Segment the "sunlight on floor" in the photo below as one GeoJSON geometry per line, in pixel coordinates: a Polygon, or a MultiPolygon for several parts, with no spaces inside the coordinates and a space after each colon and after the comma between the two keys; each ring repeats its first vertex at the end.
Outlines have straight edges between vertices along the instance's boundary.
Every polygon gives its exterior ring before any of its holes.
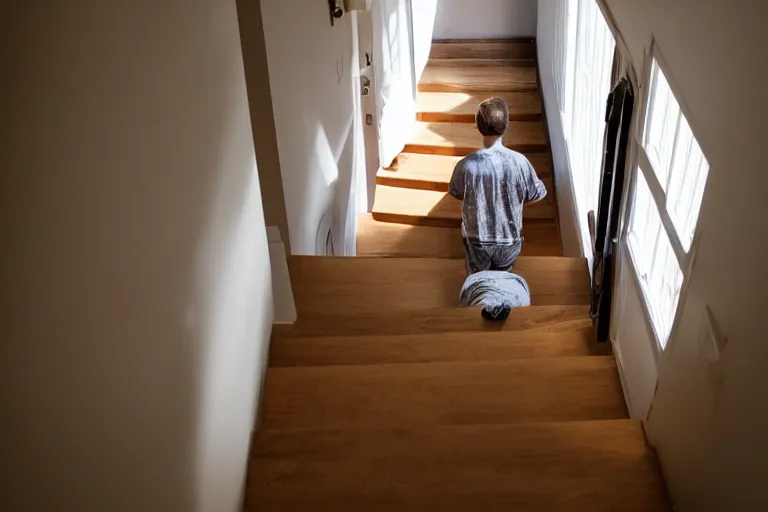
{"type": "Polygon", "coordinates": [[[451,92],[453,93],[433,93],[437,101],[439,99],[440,106],[443,111],[451,111],[467,104],[472,101],[472,95],[465,93],[451,92]]]}

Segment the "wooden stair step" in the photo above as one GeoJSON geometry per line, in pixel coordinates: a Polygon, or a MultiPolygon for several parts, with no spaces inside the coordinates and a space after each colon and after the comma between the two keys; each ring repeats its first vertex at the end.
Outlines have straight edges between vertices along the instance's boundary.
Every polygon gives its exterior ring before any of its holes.
{"type": "Polygon", "coordinates": [[[294,324],[277,324],[273,326],[273,338],[294,337],[394,335],[451,332],[517,332],[534,329],[550,332],[567,332],[592,326],[589,316],[589,305],[544,305],[513,309],[507,321],[502,323],[485,321],[481,316],[479,308],[458,309],[451,307],[389,311],[385,309],[361,311],[357,309],[350,312],[342,308],[329,307],[324,311],[302,310],[300,303],[298,319],[294,324]]]}
{"type": "MultiPolygon", "coordinates": [[[[464,258],[464,249],[460,228],[448,228],[417,226],[405,224],[376,221],[371,214],[361,214],[358,218],[356,238],[357,256],[386,257],[398,256],[405,257],[464,258]]],[[[529,249],[524,242],[522,255],[529,249]]]]}
{"type": "Polygon", "coordinates": [[[270,348],[270,366],[274,367],[411,363],[458,361],[494,361],[512,359],[605,355],[610,353],[610,345],[593,342],[593,331],[590,325],[563,333],[554,333],[538,330],[529,330],[517,332],[462,332],[388,336],[291,337],[274,339],[270,348]]]}
{"type": "Polygon", "coordinates": [[[489,91],[487,92],[422,92],[418,93],[417,116],[418,121],[433,122],[461,122],[474,123],[478,105],[483,101],[491,97],[500,97],[504,99],[508,106],[511,121],[537,121],[542,119],[542,106],[538,91],[529,92],[489,91]]]}
{"type": "Polygon", "coordinates": [[[273,511],[326,510],[337,512],[439,511],[468,512],[486,511],[553,512],[587,511],[592,512],[665,512],[670,510],[656,461],[646,445],[640,421],[625,419],[519,425],[473,425],[404,429],[351,429],[345,428],[270,430],[255,432],[246,492],[246,510],[273,511]]]}
{"type": "MultiPolygon", "coordinates": [[[[403,150],[407,153],[421,153],[460,156],[464,156],[480,148],[482,143],[482,138],[474,123],[439,123],[417,122],[412,136],[403,150]]],[[[513,121],[509,123],[509,128],[503,140],[505,146],[522,153],[546,152],[548,148],[548,141],[542,122],[513,121]]]]}
{"type": "Polygon", "coordinates": [[[570,421],[592,419],[622,418],[628,416],[613,355],[496,361],[455,362],[268,368],[265,387],[263,428],[408,426],[462,424],[509,424],[539,421],[570,421]]]}
{"type": "MultiPolygon", "coordinates": [[[[352,314],[369,311],[385,311],[389,312],[422,310],[443,307],[458,307],[459,292],[467,274],[463,260],[423,258],[375,258],[290,256],[289,265],[293,293],[299,315],[303,312],[352,314]]],[[[585,258],[543,257],[521,257],[516,260],[514,272],[526,279],[531,291],[532,305],[550,305],[589,304],[590,279],[585,258]]]]}
{"type": "Polygon", "coordinates": [[[433,57],[429,59],[428,64],[434,66],[445,66],[492,67],[536,67],[536,60],[532,58],[526,59],[500,58],[439,58],[433,57]]]}
{"type": "Polygon", "coordinates": [[[447,193],[427,190],[412,189],[377,185],[372,213],[374,220],[382,222],[392,222],[428,226],[461,227],[461,201],[454,198],[447,193]]]}
{"type": "MultiPolygon", "coordinates": [[[[430,226],[447,227],[460,227],[462,217],[461,208],[462,202],[446,192],[376,185],[373,218],[378,221],[430,226]]],[[[547,219],[554,223],[557,214],[553,195],[549,194],[544,199],[536,203],[525,205],[523,209],[523,218],[527,220],[534,219],[538,220],[547,219]]]]}
{"type": "Polygon", "coordinates": [[[538,91],[536,68],[523,66],[509,65],[502,61],[497,65],[474,66],[460,63],[450,64],[442,62],[436,65],[429,61],[423,72],[418,85],[418,90],[424,92],[496,91],[538,91]]]}
{"type": "MultiPolygon", "coordinates": [[[[402,257],[464,258],[464,250],[460,227],[449,228],[418,226],[406,224],[376,221],[371,214],[360,214],[358,218],[356,241],[357,245],[357,256],[402,257]]],[[[521,256],[561,256],[562,254],[556,223],[530,222],[524,226],[525,234],[521,256]]]]}
{"type": "MultiPolygon", "coordinates": [[[[377,174],[377,183],[383,185],[432,190],[447,192],[455,165],[464,157],[458,156],[440,155],[402,152],[398,155],[396,167],[379,170],[377,174]]],[[[549,153],[529,153],[525,155],[531,163],[540,179],[544,181],[550,194],[554,194],[554,188],[552,180],[552,163],[549,153]]]]}
{"type": "Polygon", "coordinates": [[[431,44],[430,59],[536,59],[537,55],[535,39],[531,38],[512,38],[508,39],[466,39],[436,40],[431,44]]]}

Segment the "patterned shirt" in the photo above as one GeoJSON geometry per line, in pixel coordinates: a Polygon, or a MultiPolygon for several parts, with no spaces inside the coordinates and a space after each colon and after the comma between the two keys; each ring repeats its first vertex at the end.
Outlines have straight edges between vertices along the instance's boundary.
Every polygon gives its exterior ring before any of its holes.
{"type": "Polygon", "coordinates": [[[539,179],[527,158],[519,153],[504,147],[500,139],[493,146],[475,151],[458,162],[454,169],[449,188],[449,192],[453,197],[462,200],[462,236],[470,240],[488,244],[511,245],[522,241],[523,203],[537,201],[545,197],[547,193],[545,186],[539,179]]]}

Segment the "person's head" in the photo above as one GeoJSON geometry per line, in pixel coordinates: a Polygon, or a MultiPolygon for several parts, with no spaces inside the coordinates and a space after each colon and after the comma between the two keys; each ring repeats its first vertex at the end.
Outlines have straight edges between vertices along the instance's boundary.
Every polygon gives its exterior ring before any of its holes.
{"type": "Polygon", "coordinates": [[[476,113],[476,124],[479,131],[484,137],[498,137],[503,136],[507,129],[509,124],[509,113],[507,105],[503,99],[498,97],[492,97],[481,102],[476,113]]]}

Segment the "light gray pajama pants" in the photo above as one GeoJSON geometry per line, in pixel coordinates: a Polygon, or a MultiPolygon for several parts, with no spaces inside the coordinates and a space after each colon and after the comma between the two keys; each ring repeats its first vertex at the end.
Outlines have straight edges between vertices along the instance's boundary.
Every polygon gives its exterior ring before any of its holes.
{"type": "Polygon", "coordinates": [[[463,238],[465,250],[465,258],[468,274],[472,274],[483,271],[494,270],[509,271],[521,251],[522,246],[522,242],[518,242],[510,245],[488,244],[470,240],[463,238]]]}

